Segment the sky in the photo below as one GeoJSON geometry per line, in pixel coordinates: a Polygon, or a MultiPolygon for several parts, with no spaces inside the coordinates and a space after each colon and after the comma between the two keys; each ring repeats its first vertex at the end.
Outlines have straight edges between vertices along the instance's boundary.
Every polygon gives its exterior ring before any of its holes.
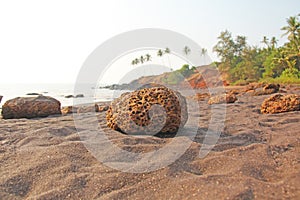
{"type": "MultiPolygon", "coordinates": [[[[87,58],[99,45],[118,34],[140,28],[159,28],[171,30],[182,34],[190,38],[208,50],[208,54],[214,61],[218,58],[212,51],[213,46],[217,43],[217,38],[221,31],[228,30],[234,35],[245,35],[250,44],[260,46],[263,36],[270,37],[274,36],[278,38],[281,45],[285,42],[285,38],[280,38],[283,32],[279,29],[286,25],[286,18],[299,14],[300,0],[247,0],[154,0],[149,1],[135,0],[91,0],[87,1],[69,0],[53,0],[49,1],[33,0],[12,0],[8,1],[0,1],[0,84],[9,83],[74,83],[82,65],[87,58]]],[[[117,74],[111,74],[112,77],[117,74]]]]}

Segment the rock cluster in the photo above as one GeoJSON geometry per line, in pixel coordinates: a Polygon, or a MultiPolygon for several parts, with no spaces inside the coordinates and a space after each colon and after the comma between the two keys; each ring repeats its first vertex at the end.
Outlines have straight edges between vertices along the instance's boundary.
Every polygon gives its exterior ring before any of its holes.
{"type": "Polygon", "coordinates": [[[237,99],[236,95],[232,93],[228,93],[230,94],[224,94],[213,96],[208,100],[208,104],[217,104],[230,103],[234,103],[237,99]]]}
{"type": "Polygon", "coordinates": [[[299,111],[300,109],[300,96],[293,94],[284,95],[280,94],[276,94],[272,96],[264,100],[264,101],[261,106],[261,113],[277,113],[293,111],[299,111]]]}
{"type": "Polygon", "coordinates": [[[102,112],[107,111],[109,107],[108,105],[103,105],[96,104],[92,105],[78,106],[66,106],[61,109],[61,111],[63,115],[75,113],[81,113],[98,112],[102,112]]]}
{"type": "Polygon", "coordinates": [[[280,91],[280,85],[278,84],[268,84],[256,83],[252,83],[254,84],[250,84],[246,87],[245,92],[252,95],[252,96],[256,96],[267,95],[276,93],[280,91]]]}
{"type": "Polygon", "coordinates": [[[56,114],[61,114],[60,106],[61,106],[60,102],[52,97],[44,96],[40,95],[42,96],[32,97],[18,97],[7,101],[2,107],[2,115],[4,119],[21,118],[26,118],[45,117],[56,114]]]}
{"type": "Polygon", "coordinates": [[[186,100],[181,94],[163,86],[158,86],[156,87],[144,88],[130,93],[128,92],[123,94],[112,102],[106,114],[107,123],[108,127],[122,132],[128,134],[147,134],[154,135],[158,133],[176,133],[180,127],[183,127],[186,122],[188,117],[187,110],[186,100]]]}

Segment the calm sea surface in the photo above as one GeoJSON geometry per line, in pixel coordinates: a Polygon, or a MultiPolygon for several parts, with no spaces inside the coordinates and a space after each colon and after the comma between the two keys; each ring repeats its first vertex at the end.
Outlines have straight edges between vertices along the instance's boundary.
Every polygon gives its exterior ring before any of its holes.
{"type": "Polygon", "coordinates": [[[7,100],[17,97],[29,97],[28,93],[38,93],[46,96],[50,96],[55,98],[61,102],[62,106],[85,103],[90,103],[102,101],[110,101],[115,98],[119,96],[126,91],[122,91],[103,89],[96,89],[91,85],[87,85],[78,92],[75,92],[74,85],[70,84],[0,84],[0,94],[3,98],[0,104],[0,108],[7,100]],[[66,95],[72,95],[77,96],[75,95],[82,94],[85,96],[82,98],[75,98],[77,99],[69,98],[65,98],[66,95]]]}

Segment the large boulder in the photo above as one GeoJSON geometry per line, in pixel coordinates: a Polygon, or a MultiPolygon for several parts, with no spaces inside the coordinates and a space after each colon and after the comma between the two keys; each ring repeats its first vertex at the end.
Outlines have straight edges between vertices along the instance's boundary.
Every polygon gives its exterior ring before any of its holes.
{"type": "Polygon", "coordinates": [[[234,103],[237,99],[236,95],[232,93],[228,93],[230,94],[223,94],[210,97],[209,101],[208,99],[208,104],[219,104],[228,103],[226,104],[230,103],[234,103]]]}
{"type": "Polygon", "coordinates": [[[293,94],[284,95],[280,94],[276,94],[272,96],[264,100],[264,101],[261,106],[261,113],[277,113],[293,111],[299,111],[300,109],[300,96],[293,94]]]}
{"type": "Polygon", "coordinates": [[[144,88],[132,92],[128,92],[123,94],[118,98],[111,102],[111,105],[106,113],[107,125],[111,128],[127,134],[145,134],[154,135],[158,133],[176,133],[180,127],[184,126],[188,118],[186,100],[181,94],[170,89],[162,86],[148,88],[149,85],[144,88]]]}
{"type": "Polygon", "coordinates": [[[52,97],[44,96],[40,95],[42,96],[32,97],[18,97],[7,101],[2,107],[2,115],[4,119],[21,118],[26,118],[45,117],[56,114],[61,114],[60,106],[61,106],[60,102],[52,97]]]}

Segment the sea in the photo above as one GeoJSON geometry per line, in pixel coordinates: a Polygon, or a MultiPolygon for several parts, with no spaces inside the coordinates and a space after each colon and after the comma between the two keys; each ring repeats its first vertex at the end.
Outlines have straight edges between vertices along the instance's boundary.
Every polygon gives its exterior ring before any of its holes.
{"type": "Polygon", "coordinates": [[[45,83],[41,84],[27,84],[29,83],[24,84],[18,83],[20,84],[4,84],[0,83],[0,94],[3,98],[0,104],[0,109],[7,100],[12,99],[18,97],[30,97],[33,95],[27,95],[30,93],[37,93],[46,96],[50,96],[60,101],[62,106],[65,106],[81,104],[87,104],[97,102],[105,102],[110,101],[120,96],[123,93],[128,91],[125,90],[117,90],[103,89],[99,87],[92,85],[85,85],[84,89],[81,89],[80,92],[75,92],[75,84],[60,84],[56,83],[46,84],[45,83]],[[76,98],[66,98],[66,96],[71,95],[75,96],[80,94],[83,94],[84,97],[76,98]]]}

